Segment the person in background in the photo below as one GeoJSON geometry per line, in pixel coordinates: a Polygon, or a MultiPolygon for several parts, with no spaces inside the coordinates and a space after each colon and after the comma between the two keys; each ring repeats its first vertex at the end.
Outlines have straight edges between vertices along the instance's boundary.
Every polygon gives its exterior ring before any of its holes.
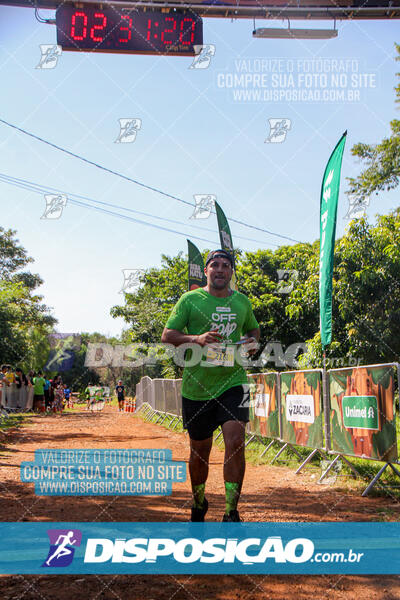
{"type": "Polygon", "coordinates": [[[44,407],[44,388],[45,380],[41,371],[39,371],[36,377],[33,377],[34,393],[33,406],[33,410],[39,412],[43,411],[44,407]]]}
{"type": "Polygon", "coordinates": [[[23,372],[21,368],[16,368],[15,373],[15,381],[17,389],[21,390],[17,397],[17,407],[20,409],[24,409],[26,405],[26,398],[25,391],[28,386],[28,380],[26,376],[23,372]]]}
{"type": "Polygon", "coordinates": [[[86,401],[87,404],[86,409],[89,410],[90,404],[90,390],[91,384],[89,383],[87,387],[85,389],[84,393],[86,401]]]}
{"type": "Polygon", "coordinates": [[[28,380],[26,376],[23,372],[21,368],[16,368],[15,373],[16,377],[15,378],[16,386],[19,390],[23,387],[27,387],[28,385],[28,380]]]}
{"type": "Polygon", "coordinates": [[[5,387],[7,384],[7,380],[5,379],[5,375],[7,371],[7,365],[2,365],[0,371],[0,406],[6,406],[6,401],[5,396],[6,392],[5,391],[5,387]]]}
{"type": "Polygon", "coordinates": [[[28,379],[28,385],[33,386],[33,379],[35,376],[35,372],[32,370],[31,369],[28,373],[27,377],[28,379]]]}
{"type": "Polygon", "coordinates": [[[124,408],[124,392],[125,388],[124,388],[122,380],[119,380],[115,389],[117,394],[119,410],[119,412],[122,412],[124,408]]]}
{"type": "Polygon", "coordinates": [[[12,367],[9,365],[8,364],[6,368],[7,370],[5,373],[4,377],[8,385],[15,383],[15,376],[12,367]]]}
{"type": "Polygon", "coordinates": [[[1,366],[0,378],[0,382],[3,382],[5,380],[5,376],[7,372],[7,364],[6,366],[5,364],[1,366]]]}
{"type": "Polygon", "coordinates": [[[64,384],[64,395],[65,403],[68,407],[69,406],[69,402],[71,393],[71,390],[66,386],[68,385],[64,384]]]}
{"type": "Polygon", "coordinates": [[[45,409],[46,411],[50,410],[51,406],[50,395],[50,390],[51,382],[45,376],[44,393],[45,409]]]}
{"type": "Polygon", "coordinates": [[[64,394],[64,386],[63,384],[60,376],[58,376],[55,380],[56,386],[55,384],[54,391],[53,411],[62,413],[63,408],[64,394]]]}

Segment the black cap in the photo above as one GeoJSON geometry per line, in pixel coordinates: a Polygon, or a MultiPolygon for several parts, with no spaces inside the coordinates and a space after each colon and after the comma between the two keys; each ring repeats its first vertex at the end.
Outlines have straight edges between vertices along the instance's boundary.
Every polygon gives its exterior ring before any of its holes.
{"type": "Polygon", "coordinates": [[[205,265],[206,267],[210,261],[217,257],[224,258],[228,259],[230,262],[233,269],[234,264],[233,263],[233,258],[231,254],[230,254],[226,251],[222,249],[217,249],[219,250],[212,251],[208,254],[205,265]]]}

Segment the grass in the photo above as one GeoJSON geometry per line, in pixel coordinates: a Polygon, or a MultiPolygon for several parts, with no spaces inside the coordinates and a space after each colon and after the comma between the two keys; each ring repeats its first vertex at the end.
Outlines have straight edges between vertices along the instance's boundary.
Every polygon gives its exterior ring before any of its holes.
{"type": "MultiPolygon", "coordinates": [[[[359,473],[360,477],[356,478],[350,468],[343,459],[338,459],[342,462],[335,482],[327,485],[333,485],[337,488],[351,490],[361,493],[385,463],[376,461],[346,456],[359,473]]],[[[246,446],[246,460],[250,463],[256,465],[266,465],[270,463],[283,444],[278,441],[261,457],[271,439],[257,437],[246,446]]],[[[370,496],[390,496],[396,501],[400,500],[400,480],[388,466],[381,478],[370,492],[370,496]]],[[[292,447],[288,446],[273,464],[290,468],[296,470],[313,449],[299,446],[295,447],[301,458],[297,456],[292,447]]],[[[317,482],[322,473],[321,460],[327,460],[331,461],[335,458],[336,453],[328,455],[325,451],[326,459],[318,452],[301,471],[317,482]]],[[[160,415],[156,414],[146,422],[156,423],[169,430],[174,417],[166,416],[162,424],[160,415]]],[[[219,427],[214,436],[214,445],[223,450],[224,446],[222,434],[216,441],[215,438],[220,431],[219,427]]],[[[174,430],[177,434],[184,432],[181,419],[174,430]]],[[[390,520],[390,508],[388,513],[382,513],[382,520],[390,520]]],[[[400,422],[397,418],[397,433],[400,438],[400,422]]],[[[136,417],[144,418],[140,412],[136,417]]],[[[334,474],[332,469],[327,477],[334,474]]],[[[246,440],[250,437],[246,435],[246,440]]],[[[398,468],[400,472],[400,464],[398,468]]]]}
{"type": "Polygon", "coordinates": [[[10,414],[6,416],[1,418],[0,423],[0,431],[7,431],[16,428],[21,427],[24,422],[32,413],[18,413],[16,414],[10,414]]]}

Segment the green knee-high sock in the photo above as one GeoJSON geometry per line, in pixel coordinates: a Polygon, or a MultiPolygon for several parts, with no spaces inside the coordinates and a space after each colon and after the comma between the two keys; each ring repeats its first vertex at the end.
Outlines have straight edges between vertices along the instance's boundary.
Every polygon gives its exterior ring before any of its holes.
{"type": "Polygon", "coordinates": [[[240,493],[240,484],[238,483],[225,481],[225,486],[226,514],[229,514],[231,510],[236,510],[238,502],[240,493]]]}
{"type": "Polygon", "coordinates": [[[194,501],[193,506],[196,508],[202,508],[204,503],[205,493],[205,483],[204,483],[192,486],[193,499],[194,501]]]}

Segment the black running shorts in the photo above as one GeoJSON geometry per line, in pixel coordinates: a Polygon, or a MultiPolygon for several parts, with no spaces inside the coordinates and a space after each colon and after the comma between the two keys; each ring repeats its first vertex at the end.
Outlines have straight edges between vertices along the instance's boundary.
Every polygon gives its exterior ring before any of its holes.
{"type": "Polygon", "coordinates": [[[194,440],[199,441],[212,437],[213,433],[219,426],[228,421],[234,420],[246,423],[249,421],[249,385],[240,385],[230,388],[217,397],[209,400],[195,401],[182,396],[182,409],[183,425],[188,431],[190,438],[194,440]]]}

